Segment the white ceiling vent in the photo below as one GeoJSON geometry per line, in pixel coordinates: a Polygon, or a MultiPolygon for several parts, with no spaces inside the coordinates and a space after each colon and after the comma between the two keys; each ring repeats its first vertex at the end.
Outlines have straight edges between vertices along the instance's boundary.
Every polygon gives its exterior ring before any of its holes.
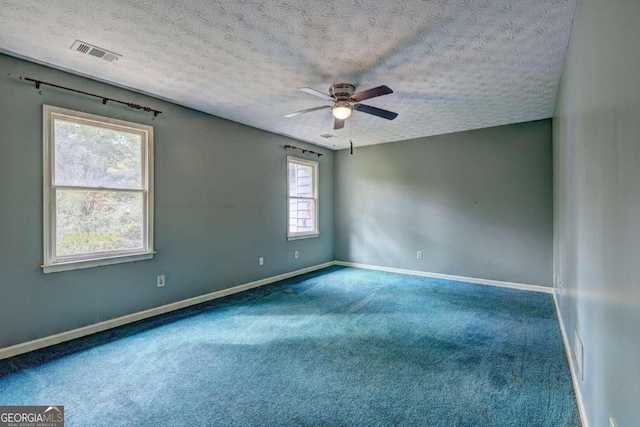
{"type": "Polygon", "coordinates": [[[123,56],[105,49],[104,49],[79,40],[76,40],[71,47],[71,50],[74,50],[84,54],[86,54],[112,62],[114,59],[117,60],[123,56]]]}

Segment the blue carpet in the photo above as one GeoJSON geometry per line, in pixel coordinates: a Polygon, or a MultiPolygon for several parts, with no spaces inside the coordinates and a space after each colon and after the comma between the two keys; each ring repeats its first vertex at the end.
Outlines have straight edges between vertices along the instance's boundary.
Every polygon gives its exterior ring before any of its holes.
{"type": "Polygon", "coordinates": [[[333,267],[41,350],[0,361],[0,405],[65,405],[66,426],[499,426],[579,426],[575,398],[551,295],[358,269],[333,267]]]}

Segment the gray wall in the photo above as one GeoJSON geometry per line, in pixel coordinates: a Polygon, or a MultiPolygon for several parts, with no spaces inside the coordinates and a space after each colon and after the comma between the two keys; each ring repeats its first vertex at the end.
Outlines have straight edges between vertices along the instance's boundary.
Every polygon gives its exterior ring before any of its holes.
{"type": "Polygon", "coordinates": [[[551,120],[546,120],[379,145],[357,148],[352,157],[347,150],[338,152],[335,157],[336,237],[336,260],[440,273],[547,286],[552,286],[552,167],[551,120]],[[418,260],[415,253],[419,250],[424,251],[424,260],[418,260]]]}
{"type": "Polygon", "coordinates": [[[334,260],[333,199],[333,152],[128,91],[6,56],[0,54],[0,348],[255,280],[334,260]],[[155,129],[155,236],[157,255],[153,260],[44,275],[39,266],[42,262],[42,103],[153,125],[155,129]],[[290,242],[286,240],[286,143],[306,147],[326,154],[320,158],[320,237],[290,242]],[[157,108],[166,112],[152,122],[151,115],[113,104],[103,106],[100,101],[50,88],[43,88],[41,96],[30,84],[5,76],[11,72],[157,108]],[[158,272],[166,273],[166,288],[157,288],[155,283],[158,272]],[[265,256],[265,266],[258,267],[258,256],[265,256]],[[294,260],[293,251],[299,250],[300,258],[294,260]]]}
{"type": "Polygon", "coordinates": [[[608,426],[610,415],[616,419],[618,427],[638,426],[640,416],[640,288],[640,2],[633,0],[579,0],[553,123],[555,204],[554,220],[555,274],[560,277],[559,304],[572,347],[575,326],[582,337],[584,352],[584,379],[580,384],[591,427],[608,426]]]}

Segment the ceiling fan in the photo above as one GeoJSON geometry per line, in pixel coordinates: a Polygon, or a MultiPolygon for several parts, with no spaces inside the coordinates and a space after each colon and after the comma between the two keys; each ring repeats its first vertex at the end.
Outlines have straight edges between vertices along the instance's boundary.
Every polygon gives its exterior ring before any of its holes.
{"type": "Polygon", "coordinates": [[[323,109],[330,108],[334,117],[334,129],[339,129],[343,128],[345,119],[349,117],[354,110],[370,114],[390,120],[395,119],[399,114],[390,111],[359,103],[360,101],[384,95],[394,93],[391,89],[385,85],[355,93],[355,86],[351,84],[341,83],[330,86],[328,95],[309,87],[299,87],[300,90],[328,101],[333,102],[333,105],[328,105],[297,111],[286,115],[285,117],[291,117],[310,112],[323,109]]]}

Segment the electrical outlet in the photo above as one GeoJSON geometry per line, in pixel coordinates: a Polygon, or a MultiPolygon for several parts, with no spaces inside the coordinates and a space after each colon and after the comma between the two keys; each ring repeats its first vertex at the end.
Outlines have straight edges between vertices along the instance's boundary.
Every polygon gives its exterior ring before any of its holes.
{"type": "Polygon", "coordinates": [[[423,252],[421,251],[417,251],[417,259],[423,259],[423,252]]]}
{"type": "Polygon", "coordinates": [[[165,279],[165,275],[166,274],[162,273],[157,276],[157,287],[164,287],[166,282],[165,279]]]}
{"type": "Polygon", "coordinates": [[[259,264],[261,267],[264,263],[264,257],[259,257],[259,264]]]}
{"type": "Polygon", "coordinates": [[[617,427],[615,420],[613,417],[610,417],[609,419],[609,423],[610,427],[617,427]]]}
{"type": "Polygon", "coordinates": [[[294,252],[294,258],[298,259],[297,258],[299,257],[299,254],[297,250],[295,251],[294,252]]]}

